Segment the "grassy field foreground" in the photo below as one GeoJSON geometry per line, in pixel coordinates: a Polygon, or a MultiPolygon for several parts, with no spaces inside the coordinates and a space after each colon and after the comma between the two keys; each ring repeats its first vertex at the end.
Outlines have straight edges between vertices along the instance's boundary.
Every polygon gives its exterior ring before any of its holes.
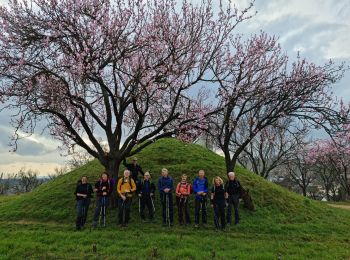
{"type": "Polygon", "coordinates": [[[118,230],[114,227],[103,230],[87,230],[80,232],[73,232],[71,225],[50,223],[29,223],[23,222],[0,223],[0,234],[2,238],[0,242],[0,259],[7,259],[349,259],[349,237],[332,233],[327,236],[311,234],[303,231],[297,232],[288,231],[289,227],[280,232],[262,233],[248,231],[242,226],[233,228],[226,232],[215,232],[210,228],[206,230],[195,230],[188,228],[175,227],[170,230],[153,224],[147,224],[140,229],[135,224],[127,229],[118,230]]]}
{"type": "MultiPolygon", "coordinates": [[[[95,161],[39,187],[31,193],[7,197],[0,197],[0,259],[350,259],[350,211],[330,207],[323,203],[304,198],[269,182],[241,168],[235,169],[243,186],[249,188],[256,206],[256,212],[249,212],[241,207],[241,224],[223,232],[218,232],[213,229],[212,209],[208,206],[209,220],[208,227],[195,230],[192,226],[184,227],[176,225],[171,229],[161,227],[159,199],[157,195],[156,224],[142,224],[137,215],[136,199],[129,228],[121,229],[117,227],[117,211],[113,210],[109,212],[107,221],[108,225],[107,229],[90,230],[90,225],[94,207],[94,202],[90,207],[88,226],[83,232],[74,232],[74,186],[81,175],[88,175],[91,183],[97,179],[103,167],[95,161]]],[[[177,183],[182,173],[188,173],[192,181],[200,168],[205,169],[210,180],[215,175],[225,176],[224,160],[220,156],[197,145],[188,145],[173,139],[165,139],[150,146],[137,156],[144,170],[151,170],[155,179],[158,178],[161,168],[166,166],[177,183]]],[[[190,202],[190,210],[192,221],[194,211],[193,197],[190,202]]]]}

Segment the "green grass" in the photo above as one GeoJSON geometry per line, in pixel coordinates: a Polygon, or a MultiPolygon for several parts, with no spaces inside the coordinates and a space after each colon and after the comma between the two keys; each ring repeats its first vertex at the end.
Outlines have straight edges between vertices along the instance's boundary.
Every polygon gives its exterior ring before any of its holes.
{"type": "Polygon", "coordinates": [[[290,234],[286,232],[270,234],[262,234],[255,232],[248,232],[240,227],[235,227],[229,232],[216,232],[209,228],[195,231],[191,228],[175,227],[171,229],[158,227],[160,225],[150,224],[146,225],[140,229],[135,225],[131,225],[130,228],[121,230],[111,229],[73,232],[70,225],[62,224],[58,225],[51,223],[25,223],[0,223],[0,236],[8,238],[0,240],[0,258],[17,259],[19,255],[26,259],[157,259],[212,259],[213,255],[217,259],[276,259],[280,257],[284,259],[347,259],[349,255],[349,239],[332,235],[328,238],[307,234],[290,234]],[[93,245],[96,245],[97,251],[93,252],[93,245]]]}
{"type": "Polygon", "coordinates": [[[326,203],[330,204],[339,205],[350,206],[350,202],[348,199],[347,201],[343,201],[337,202],[333,201],[323,202],[326,203]]]}
{"type": "MultiPolygon", "coordinates": [[[[212,258],[223,259],[275,259],[279,257],[286,259],[350,259],[350,236],[348,231],[350,226],[350,211],[330,207],[326,204],[305,198],[267,181],[240,167],[236,169],[237,175],[244,187],[249,188],[256,206],[256,212],[249,212],[241,207],[241,224],[225,232],[214,232],[212,222],[212,210],[208,207],[209,221],[207,229],[195,230],[191,227],[176,226],[170,229],[160,227],[160,211],[159,200],[157,195],[157,224],[141,224],[137,214],[136,203],[134,203],[131,222],[127,230],[120,230],[117,226],[117,212],[113,210],[109,212],[107,221],[109,229],[78,232],[73,232],[75,214],[73,194],[76,182],[82,175],[87,175],[91,183],[96,180],[103,169],[98,162],[92,161],[86,165],[39,187],[31,193],[7,197],[0,197],[0,237],[7,237],[0,240],[0,259],[15,258],[50,259],[54,258],[83,259],[149,259],[155,258],[168,259],[208,259],[212,258]],[[92,244],[97,244],[97,253],[92,252],[92,244]]],[[[162,168],[166,167],[177,183],[182,173],[189,174],[191,181],[195,178],[199,169],[204,169],[210,179],[216,175],[225,176],[224,160],[220,156],[197,145],[188,145],[173,139],[164,139],[146,148],[137,156],[144,170],[151,170],[156,181],[162,168]]],[[[90,207],[88,223],[91,223],[94,206],[93,201],[90,207]]],[[[190,212],[193,220],[193,197],[190,202],[190,212]]]]}

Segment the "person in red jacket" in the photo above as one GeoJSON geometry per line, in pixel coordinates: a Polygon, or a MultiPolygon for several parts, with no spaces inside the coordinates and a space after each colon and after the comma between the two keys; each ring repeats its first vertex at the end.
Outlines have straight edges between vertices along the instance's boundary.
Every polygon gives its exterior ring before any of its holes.
{"type": "Polygon", "coordinates": [[[100,216],[100,225],[104,227],[105,227],[106,223],[106,211],[108,204],[108,199],[110,195],[112,192],[112,184],[106,172],[103,172],[99,181],[98,180],[95,184],[94,193],[95,191],[97,195],[96,202],[96,207],[92,225],[94,228],[97,226],[99,218],[100,216]]]}
{"type": "Polygon", "coordinates": [[[181,182],[178,183],[176,189],[176,200],[178,208],[178,218],[180,225],[184,224],[183,213],[185,214],[185,225],[190,224],[190,218],[187,205],[188,205],[188,199],[190,195],[191,191],[191,184],[187,182],[187,175],[183,174],[181,182]]]}

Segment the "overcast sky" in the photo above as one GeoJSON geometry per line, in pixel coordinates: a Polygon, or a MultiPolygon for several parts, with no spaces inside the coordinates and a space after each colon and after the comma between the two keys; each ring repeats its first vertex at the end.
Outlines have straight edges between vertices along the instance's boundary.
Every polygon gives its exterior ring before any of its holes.
{"type": "MultiPolygon", "coordinates": [[[[302,57],[306,57],[318,64],[324,63],[331,58],[337,62],[346,61],[349,66],[350,62],[350,0],[344,0],[256,0],[253,12],[258,11],[257,15],[250,20],[239,26],[238,32],[247,35],[258,33],[263,30],[270,34],[274,34],[279,36],[279,41],[284,49],[292,59],[296,57],[298,50],[302,57]]],[[[10,120],[8,112],[1,112],[0,117],[0,172],[4,172],[8,173],[15,172],[22,167],[30,168],[38,171],[43,175],[53,172],[54,168],[63,165],[68,158],[61,157],[57,148],[59,144],[46,136],[34,135],[19,142],[18,152],[14,153],[9,153],[10,147],[8,146],[13,130],[9,123],[10,120]]],[[[335,94],[350,102],[350,72],[347,72],[345,76],[340,83],[336,84],[334,88],[335,94]]],[[[245,0],[240,0],[235,2],[240,8],[248,5],[249,1],[245,0]]],[[[5,0],[0,0],[0,4],[4,4],[5,0]]]]}

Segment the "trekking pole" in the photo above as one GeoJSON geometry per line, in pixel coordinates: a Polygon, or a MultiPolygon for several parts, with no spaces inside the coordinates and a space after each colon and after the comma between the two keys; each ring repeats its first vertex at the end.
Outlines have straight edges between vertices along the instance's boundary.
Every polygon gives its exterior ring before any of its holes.
{"type": "Polygon", "coordinates": [[[178,218],[180,221],[181,216],[180,211],[181,213],[181,197],[180,195],[179,199],[176,199],[178,211],[178,218]]]}
{"type": "Polygon", "coordinates": [[[216,228],[219,228],[219,223],[218,218],[216,214],[216,210],[214,209],[217,207],[214,203],[214,208],[213,206],[214,212],[214,220],[216,228]]]}
{"type": "Polygon", "coordinates": [[[169,205],[170,207],[169,202],[169,196],[167,192],[166,195],[166,213],[167,221],[170,228],[170,214],[169,210],[170,212],[169,205]]]}
{"type": "Polygon", "coordinates": [[[199,222],[201,214],[202,216],[202,223],[203,221],[203,196],[200,201],[200,210],[198,216],[198,224],[199,222]]]}
{"type": "Polygon", "coordinates": [[[154,214],[155,212],[155,207],[154,202],[152,196],[150,196],[153,209],[154,214]]]}
{"type": "Polygon", "coordinates": [[[139,197],[139,204],[138,202],[139,208],[139,214],[141,217],[141,197],[139,197]]]}
{"type": "Polygon", "coordinates": [[[82,212],[81,224],[80,222],[81,227],[84,225],[85,221],[85,211],[86,213],[85,208],[85,204],[86,204],[84,199],[83,203],[82,212]]]}
{"type": "Polygon", "coordinates": [[[104,197],[104,203],[103,212],[104,210],[103,215],[103,227],[107,226],[106,225],[106,197],[104,197]]]}
{"type": "Polygon", "coordinates": [[[104,197],[100,198],[100,203],[99,201],[100,205],[99,204],[100,208],[99,221],[100,227],[102,224],[101,225],[102,221],[103,215],[102,216],[103,212],[103,198],[104,197]]]}
{"type": "Polygon", "coordinates": [[[126,198],[123,202],[123,224],[125,224],[125,206],[126,198]]]}

